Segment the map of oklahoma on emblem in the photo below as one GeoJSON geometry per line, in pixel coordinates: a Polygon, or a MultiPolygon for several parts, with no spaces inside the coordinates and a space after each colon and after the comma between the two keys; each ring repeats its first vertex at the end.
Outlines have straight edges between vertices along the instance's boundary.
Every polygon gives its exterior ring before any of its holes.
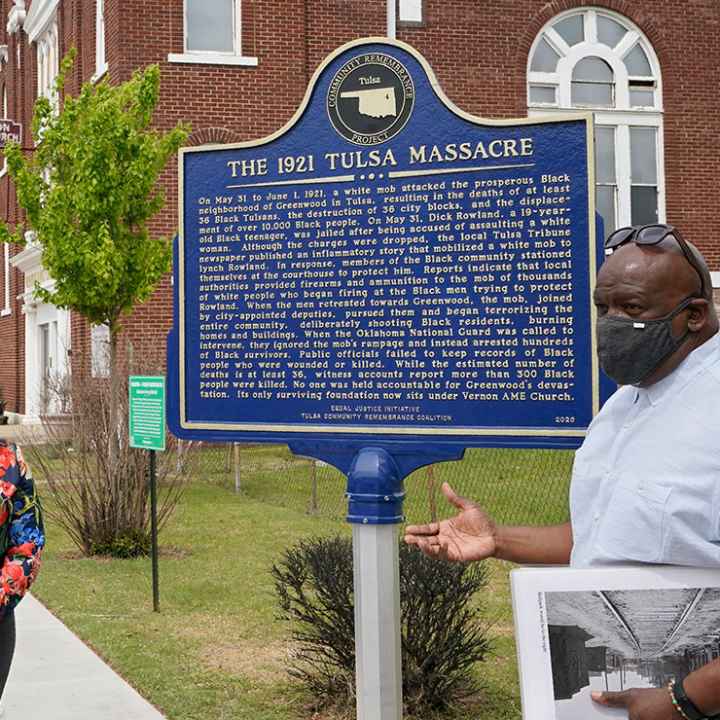
{"type": "Polygon", "coordinates": [[[354,144],[367,146],[381,144],[399,133],[408,121],[414,105],[415,91],[412,79],[405,66],[392,56],[380,53],[367,53],[353,58],[343,65],[333,78],[328,92],[327,107],[330,120],[339,134],[354,144]]]}

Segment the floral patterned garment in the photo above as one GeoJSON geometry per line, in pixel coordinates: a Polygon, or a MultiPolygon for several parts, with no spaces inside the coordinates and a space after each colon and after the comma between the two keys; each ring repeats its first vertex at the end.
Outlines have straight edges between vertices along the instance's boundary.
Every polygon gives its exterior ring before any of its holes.
{"type": "Polygon", "coordinates": [[[36,578],[40,565],[40,555],[45,542],[41,509],[33,481],[20,449],[0,439],[0,548],[6,548],[0,573],[0,619],[15,607],[36,578]]]}

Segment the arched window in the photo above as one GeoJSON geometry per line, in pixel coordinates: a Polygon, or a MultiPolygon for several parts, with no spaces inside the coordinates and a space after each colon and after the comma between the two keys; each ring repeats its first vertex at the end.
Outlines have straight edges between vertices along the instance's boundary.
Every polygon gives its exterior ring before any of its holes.
{"type": "Polygon", "coordinates": [[[618,226],[665,221],[662,120],[662,100],[660,68],[652,46],[640,30],[626,18],[606,10],[579,8],[557,16],[545,25],[533,43],[528,60],[528,106],[530,115],[580,110],[593,111],[595,121],[597,208],[604,220],[606,235],[618,226]]]}

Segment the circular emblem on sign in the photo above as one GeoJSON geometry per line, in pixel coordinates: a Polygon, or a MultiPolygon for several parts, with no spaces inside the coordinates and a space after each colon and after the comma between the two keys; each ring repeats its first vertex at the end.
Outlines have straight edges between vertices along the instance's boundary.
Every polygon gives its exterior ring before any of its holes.
{"type": "Polygon", "coordinates": [[[353,58],[344,64],[331,80],[327,101],[327,107],[330,120],[339,134],[354,144],[368,146],[383,143],[398,134],[408,122],[414,105],[415,91],[412,78],[405,66],[392,56],[381,53],[368,53],[353,58]]]}

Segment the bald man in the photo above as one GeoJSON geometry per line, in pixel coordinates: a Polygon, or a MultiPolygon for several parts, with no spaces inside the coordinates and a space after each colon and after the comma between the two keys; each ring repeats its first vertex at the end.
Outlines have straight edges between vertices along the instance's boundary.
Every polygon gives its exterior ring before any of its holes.
{"type": "MultiPolygon", "coordinates": [[[[608,255],[599,272],[594,297],[599,360],[603,370],[621,386],[592,422],[583,445],[576,453],[570,492],[570,523],[543,527],[500,526],[476,504],[455,494],[450,485],[444,484],[443,493],[459,511],[453,519],[406,529],[405,540],[430,555],[460,562],[494,557],[529,564],[570,564],[576,567],[638,562],[720,568],[720,339],[709,271],[701,254],[671,227],[656,225],[643,228],[622,228],[611,235],[606,244],[608,255]]],[[[677,701],[690,720],[720,715],[720,661],[715,661],[690,675],[675,688],[680,699],[666,689],[593,694],[595,702],[628,709],[630,720],[677,720],[684,717],[672,702],[677,701]]]]}

